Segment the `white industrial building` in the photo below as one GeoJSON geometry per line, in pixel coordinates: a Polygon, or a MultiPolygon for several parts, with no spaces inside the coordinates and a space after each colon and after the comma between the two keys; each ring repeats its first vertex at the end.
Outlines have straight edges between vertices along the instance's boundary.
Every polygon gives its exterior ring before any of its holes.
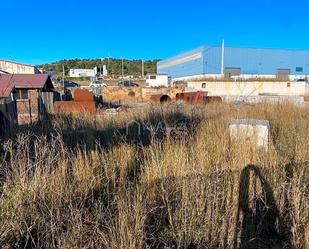
{"type": "Polygon", "coordinates": [[[170,87],[172,86],[172,82],[170,77],[166,74],[148,74],[146,77],[146,87],[170,87]]]}
{"type": "Polygon", "coordinates": [[[70,69],[69,74],[70,77],[96,77],[97,73],[97,67],[96,67],[92,69],[70,69]]]}
{"type": "Polygon", "coordinates": [[[222,46],[204,46],[188,51],[179,54],[161,61],[157,62],[157,73],[170,75],[174,80],[204,78],[231,78],[234,76],[242,78],[276,78],[283,80],[304,79],[309,76],[309,51],[305,50],[278,49],[262,48],[246,48],[225,46],[223,41],[222,46]]]}
{"type": "Polygon", "coordinates": [[[0,60],[0,71],[3,75],[3,73],[16,74],[39,74],[41,73],[39,69],[34,66],[20,63],[8,61],[6,60],[0,60]]]}

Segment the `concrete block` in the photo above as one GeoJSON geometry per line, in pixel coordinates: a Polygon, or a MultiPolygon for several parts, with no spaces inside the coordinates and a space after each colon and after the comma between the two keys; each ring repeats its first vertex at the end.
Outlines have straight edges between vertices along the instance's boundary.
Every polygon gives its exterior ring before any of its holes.
{"type": "Polygon", "coordinates": [[[243,140],[248,141],[260,148],[263,148],[267,150],[269,145],[269,121],[265,120],[251,119],[236,119],[230,121],[229,124],[230,137],[235,140],[243,140]]]}

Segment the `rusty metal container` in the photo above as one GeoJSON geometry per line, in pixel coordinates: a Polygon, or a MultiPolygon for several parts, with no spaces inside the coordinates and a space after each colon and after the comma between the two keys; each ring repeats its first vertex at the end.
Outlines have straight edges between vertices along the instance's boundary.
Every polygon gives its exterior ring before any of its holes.
{"type": "Polygon", "coordinates": [[[73,94],[73,98],[75,102],[90,102],[94,100],[93,95],[93,93],[88,91],[89,90],[81,89],[76,88],[75,90],[74,88],[73,94]]]}
{"type": "Polygon", "coordinates": [[[189,92],[177,93],[176,96],[176,100],[181,100],[191,104],[197,105],[198,104],[205,104],[218,103],[222,102],[222,98],[219,96],[208,96],[206,95],[207,93],[200,91],[196,91],[198,92],[189,92]]]}
{"type": "Polygon", "coordinates": [[[204,98],[206,97],[206,93],[199,91],[197,92],[191,92],[177,93],[176,96],[176,100],[180,100],[184,101],[188,103],[195,104],[204,104],[204,98]]]}
{"type": "Polygon", "coordinates": [[[205,100],[205,104],[221,103],[223,102],[222,98],[219,96],[207,96],[205,100]]]}
{"type": "Polygon", "coordinates": [[[81,102],[71,101],[59,101],[54,103],[54,107],[56,111],[68,114],[89,114],[94,115],[96,112],[95,102],[93,101],[85,101],[81,102]]]}

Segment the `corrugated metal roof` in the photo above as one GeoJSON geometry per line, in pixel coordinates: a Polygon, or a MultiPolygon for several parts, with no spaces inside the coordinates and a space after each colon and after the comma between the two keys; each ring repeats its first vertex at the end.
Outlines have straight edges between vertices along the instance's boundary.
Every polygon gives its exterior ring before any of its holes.
{"type": "MultiPolygon", "coordinates": [[[[14,85],[9,81],[11,80],[7,81],[9,80],[4,80],[1,78],[5,75],[0,75],[0,98],[4,98],[8,97],[13,90],[14,89],[14,85]]],[[[12,78],[12,75],[11,76],[12,78]]]]}
{"type": "Polygon", "coordinates": [[[8,74],[4,74],[6,75],[1,75],[0,80],[0,85],[11,84],[17,88],[36,89],[40,89],[44,88],[45,85],[48,84],[50,88],[53,88],[52,82],[47,74],[14,74],[16,75],[8,74]]]}

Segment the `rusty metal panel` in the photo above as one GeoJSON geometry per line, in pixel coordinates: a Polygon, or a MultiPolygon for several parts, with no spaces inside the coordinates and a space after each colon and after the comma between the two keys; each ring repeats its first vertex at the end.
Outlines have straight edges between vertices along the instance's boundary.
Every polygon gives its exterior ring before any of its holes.
{"type": "Polygon", "coordinates": [[[176,100],[181,100],[191,104],[203,104],[204,102],[204,98],[206,93],[204,92],[199,91],[195,92],[190,92],[180,93],[176,94],[176,100]]]}
{"type": "Polygon", "coordinates": [[[69,101],[59,101],[54,103],[54,107],[56,111],[63,113],[70,114],[89,114],[94,115],[96,112],[95,102],[93,101],[88,102],[84,101],[83,102],[69,101]]]}
{"type": "Polygon", "coordinates": [[[73,93],[73,97],[74,101],[81,102],[87,102],[91,101],[90,102],[94,100],[93,95],[93,93],[88,91],[89,90],[79,89],[75,89],[73,93]]]}
{"type": "Polygon", "coordinates": [[[222,98],[219,96],[207,96],[205,102],[205,104],[222,103],[223,102],[222,98]]]}
{"type": "Polygon", "coordinates": [[[200,91],[196,91],[198,92],[191,92],[177,93],[176,96],[176,100],[181,100],[191,104],[197,105],[198,104],[205,104],[218,103],[222,102],[222,98],[218,96],[207,96],[207,93],[200,91]]]}

